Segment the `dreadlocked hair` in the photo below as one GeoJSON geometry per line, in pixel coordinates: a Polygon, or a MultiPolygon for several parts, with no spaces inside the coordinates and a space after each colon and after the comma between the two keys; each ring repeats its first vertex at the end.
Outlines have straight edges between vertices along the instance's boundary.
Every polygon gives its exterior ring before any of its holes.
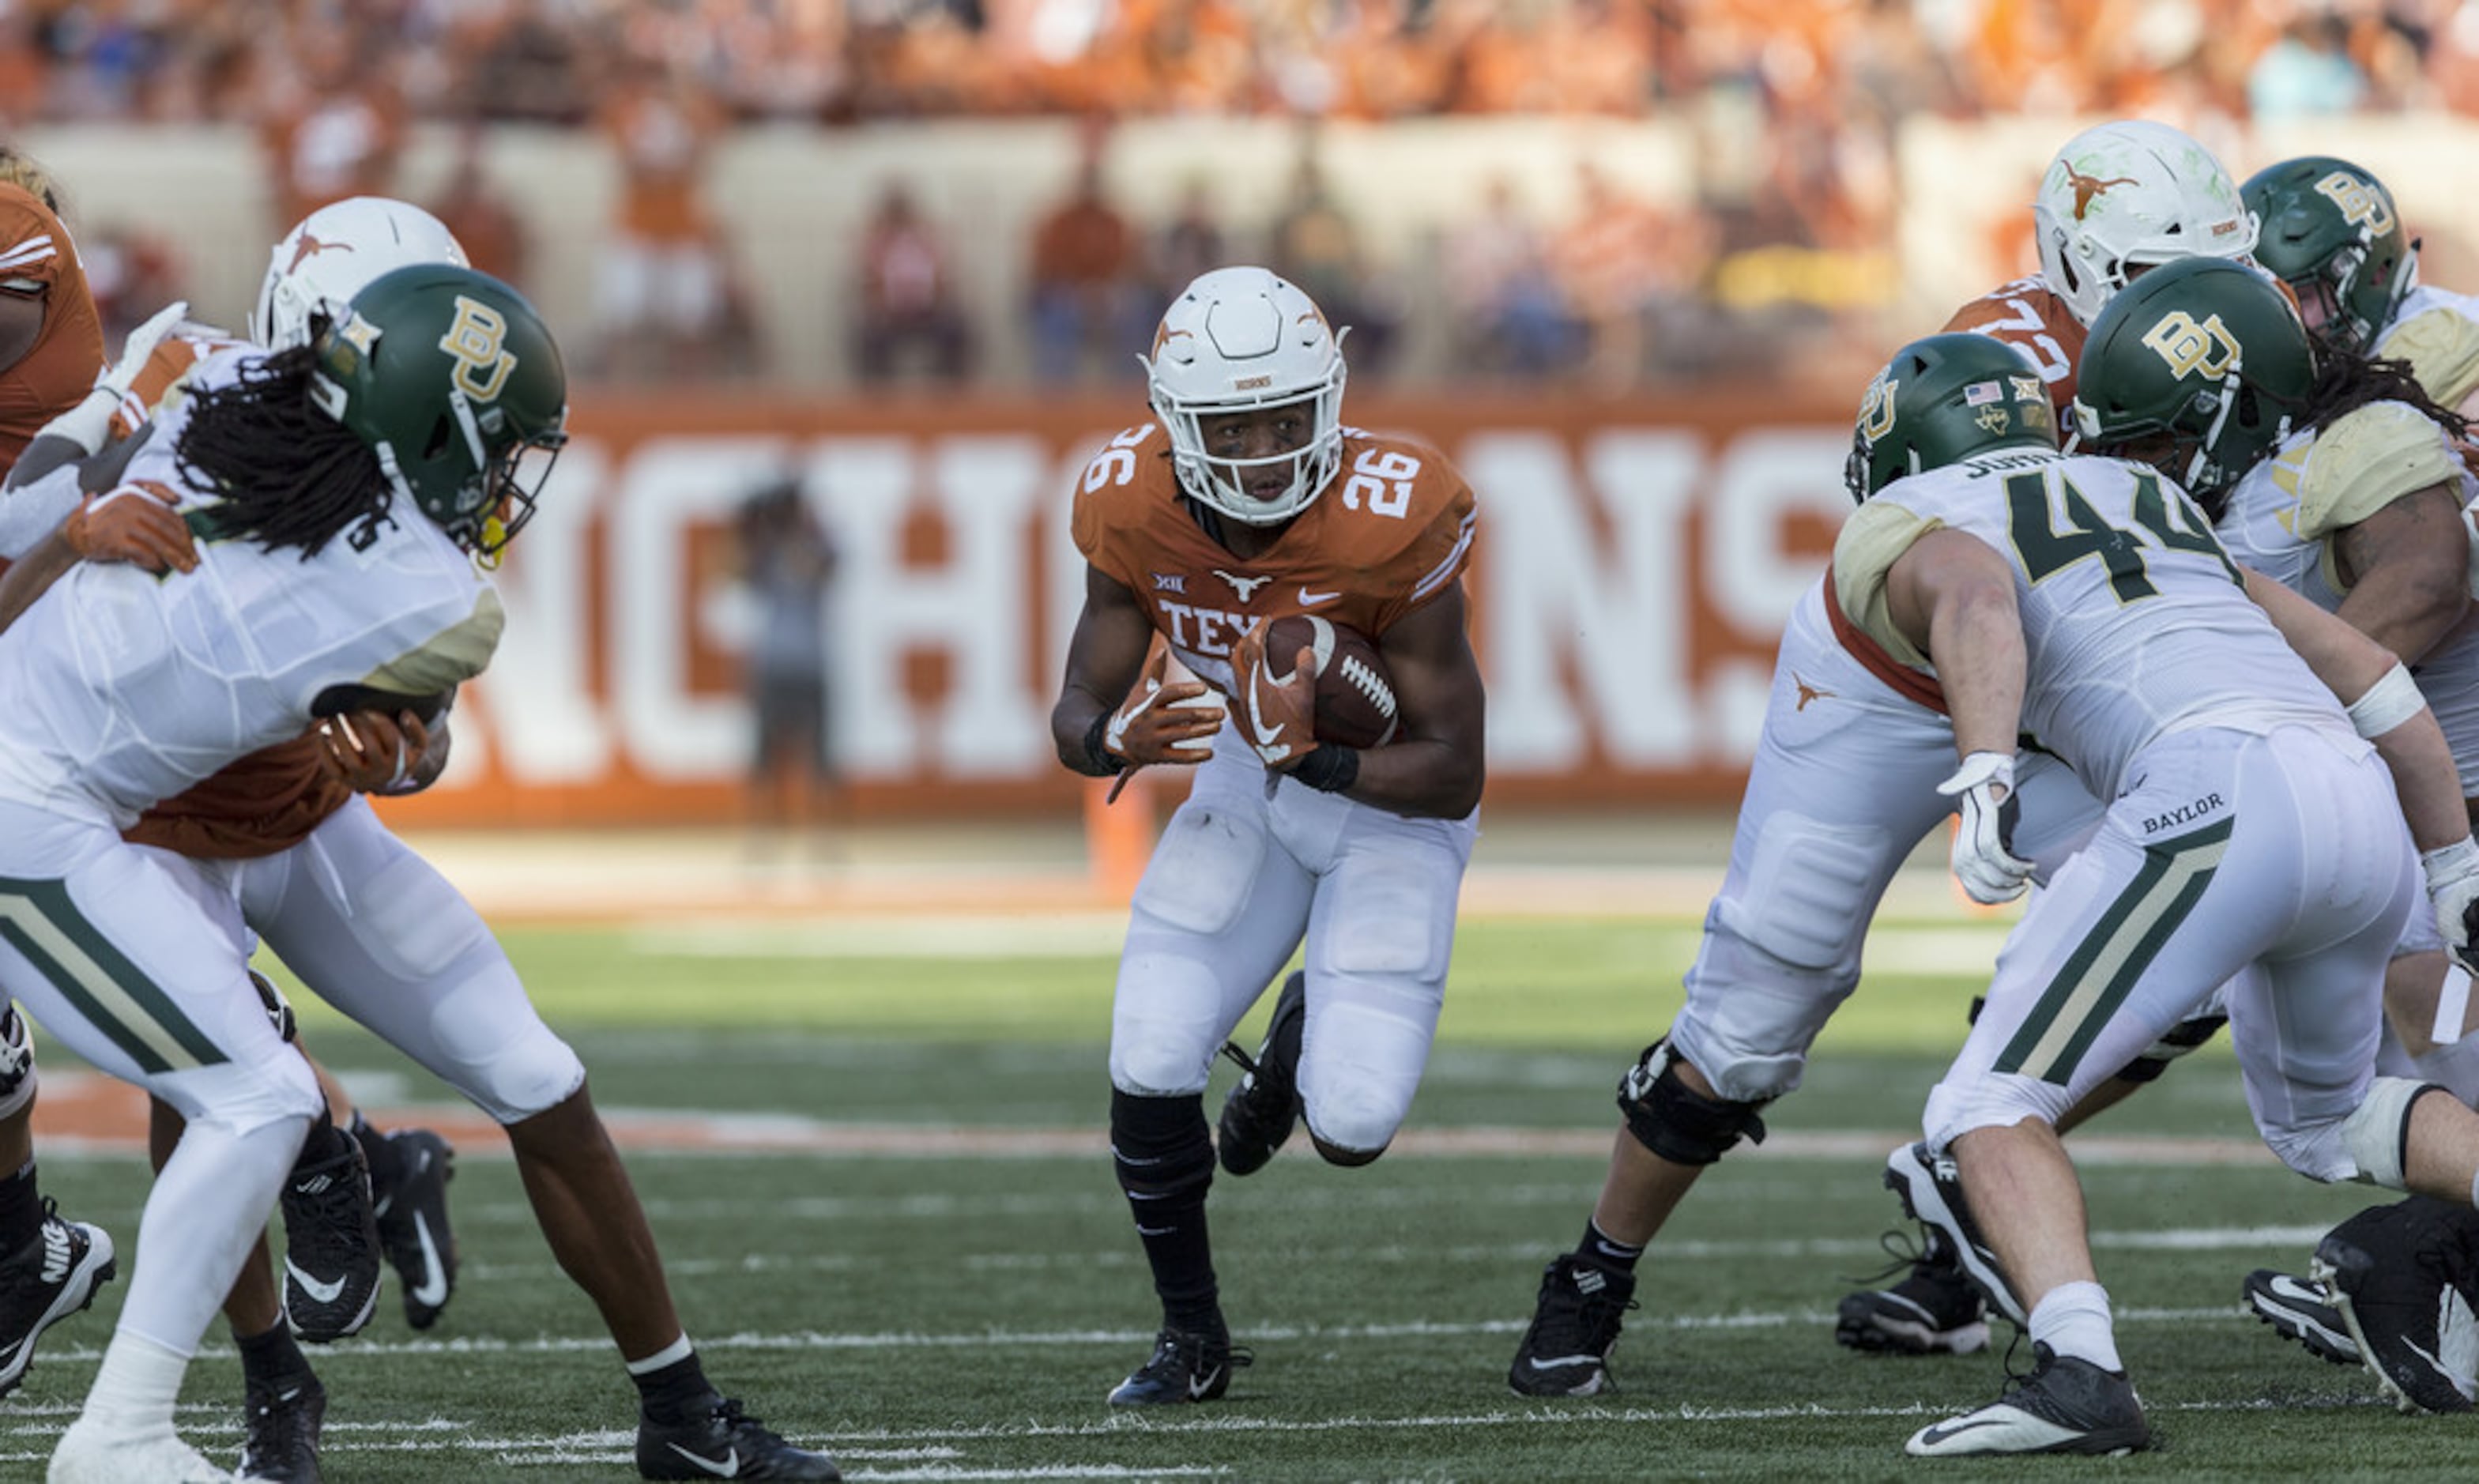
{"type": "Polygon", "coordinates": [[[253,538],[267,550],[298,547],[305,562],[341,532],[357,550],[368,547],[389,523],[394,492],[373,451],[362,439],[318,407],[311,398],[314,348],[301,345],[270,354],[243,370],[237,380],[193,394],[190,418],[174,449],[177,466],[194,484],[219,492],[221,500],[204,512],[217,536],[253,538]]]}
{"type": "Polygon", "coordinates": [[[2289,407],[2295,429],[2319,431],[2352,412],[2375,402],[2388,400],[2405,403],[2445,429],[2456,442],[2466,440],[2470,421],[2434,401],[2417,379],[2409,361],[2374,357],[2356,350],[2319,343],[2316,353],[2316,376],[2303,399],[2289,407]]]}

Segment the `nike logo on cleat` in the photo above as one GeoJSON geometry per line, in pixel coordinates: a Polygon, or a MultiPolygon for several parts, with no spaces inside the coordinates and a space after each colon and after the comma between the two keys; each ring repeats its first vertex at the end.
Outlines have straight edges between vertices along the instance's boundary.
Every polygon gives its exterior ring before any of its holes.
{"type": "Polygon", "coordinates": [[[1967,1418],[1934,1425],[1923,1431],[1918,1437],[1922,1446],[1932,1446],[1968,1432],[1993,1427],[2010,1425],[2010,1419],[1971,1419],[1967,1418]]]}
{"type": "Polygon", "coordinates": [[[1599,1358],[1586,1353],[1569,1356],[1550,1358],[1528,1358],[1525,1364],[1532,1369],[1544,1372],[1595,1362],[1599,1358]]]}
{"type": "Polygon", "coordinates": [[[288,1276],[315,1300],[322,1304],[334,1302],[343,1292],[345,1280],[342,1276],[330,1282],[321,1283],[300,1268],[288,1258],[286,1265],[288,1276]]]}
{"type": "Polygon", "coordinates": [[[425,1220],[416,1215],[414,1225],[423,1264],[423,1277],[422,1283],[411,1290],[411,1296],[419,1303],[435,1308],[445,1304],[449,1292],[447,1277],[425,1220]]]}
{"type": "Polygon", "coordinates": [[[2327,1306],[2331,1305],[2329,1297],[2320,1288],[2301,1282],[2287,1275],[2277,1275],[2267,1285],[2273,1293],[2279,1296],[2327,1306]]]}
{"type": "Polygon", "coordinates": [[[722,1460],[711,1459],[676,1444],[669,1444],[671,1449],[691,1464],[714,1477],[732,1478],[739,1476],[740,1461],[735,1446],[722,1460]]]}
{"type": "Polygon", "coordinates": [[[1217,1366],[1203,1376],[1191,1376],[1188,1383],[1189,1400],[1202,1400],[1220,1381],[1224,1373],[1224,1367],[1217,1366]]]}

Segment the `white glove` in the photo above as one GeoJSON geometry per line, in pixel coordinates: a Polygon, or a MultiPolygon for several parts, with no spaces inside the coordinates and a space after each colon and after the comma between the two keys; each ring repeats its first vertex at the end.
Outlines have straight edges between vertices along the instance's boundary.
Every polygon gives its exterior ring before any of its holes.
{"type": "Polygon", "coordinates": [[[85,399],[39,429],[37,436],[54,436],[68,439],[89,455],[100,449],[109,435],[111,422],[159,345],[183,321],[188,312],[187,301],[174,301],[132,331],[125,341],[121,356],[102,374],[85,399]]]}
{"type": "MultiPolygon", "coordinates": [[[[1940,795],[1958,799],[1959,826],[1953,844],[1952,870],[1975,902],[1992,905],[2014,900],[2026,891],[2034,866],[2011,854],[2009,835],[2019,807],[2014,798],[2015,757],[2010,754],[1979,752],[1967,755],[1957,772],[1938,786],[1940,795]]],[[[2474,870],[2479,870],[2479,858],[2474,858],[2474,870]]]]}
{"type": "Polygon", "coordinates": [[[2472,934],[2471,913],[2479,904],[2479,844],[2467,837],[2451,845],[2420,855],[2429,893],[2446,949],[2456,961],[2468,964],[2472,934]]]}

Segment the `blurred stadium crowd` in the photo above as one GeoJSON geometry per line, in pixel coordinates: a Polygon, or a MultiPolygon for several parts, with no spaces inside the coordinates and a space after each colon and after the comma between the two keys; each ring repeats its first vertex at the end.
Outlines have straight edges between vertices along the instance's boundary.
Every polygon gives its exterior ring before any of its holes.
{"type": "MultiPolygon", "coordinates": [[[[270,229],[345,194],[398,192],[397,154],[414,124],[530,125],[595,133],[626,181],[598,274],[598,320],[582,370],[619,378],[768,372],[729,229],[706,200],[701,169],[727,130],[760,123],[820,126],[1049,115],[1092,118],[1087,169],[1026,242],[1023,304],[972,303],[956,292],[958,221],[937,219],[898,181],[856,232],[858,312],[843,356],[853,380],[974,380],[994,336],[1030,338],[1021,365],[1041,381],[1126,375],[1166,292],[1209,262],[1254,256],[1281,269],[1355,327],[1355,373],[1434,372],[1394,358],[1406,276],[1366,250],[1350,207],[1324,187],[1313,127],[1291,161],[1288,203],[1269,219],[1225,220],[1211,182],[1197,181],[1167,219],[1139,220],[1110,193],[1107,118],[1266,115],[1316,123],[1510,114],[1690,120],[1698,140],[1694,192],[1682,201],[1646,201],[1584,166],[1555,220],[1527,213],[1514,183],[1495,183],[1440,232],[1419,284],[1443,299],[1456,374],[1567,378],[1604,390],[1761,366],[1783,335],[1877,342],[1893,213],[1895,127],[1905,116],[2100,113],[2173,119],[2211,140],[2249,126],[2326,114],[2439,109],[2479,114],[2479,4],[2448,0],[17,0],[0,8],[0,119],[13,128],[93,121],[246,122],[260,129],[270,171],[270,229]]],[[[527,286],[526,233],[487,167],[476,135],[444,194],[428,200],[489,269],[527,286]]],[[[115,321],[131,321],[181,289],[180,253],[167,238],[125,233],[94,244],[99,290],[115,321]]]]}

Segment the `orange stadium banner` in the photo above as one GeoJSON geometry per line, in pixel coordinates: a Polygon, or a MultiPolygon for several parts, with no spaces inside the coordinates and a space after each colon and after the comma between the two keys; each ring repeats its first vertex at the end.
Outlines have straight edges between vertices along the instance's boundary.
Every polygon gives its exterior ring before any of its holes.
{"type": "MultiPolygon", "coordinates": [[[[752,746],[737,657],[754,614],[735,574],[732,517],[743,499],[789,472],[800,476],[841,552],[829,601],[832,751],[856,818],[1073,812],[1080,782],[1055,764],[1046,720],[1085,576],[1068,532],[1069,500],[1087,460],[1142,415],[1136,393],[1105,401],[908,400],[868,403],[706,395],[584,395],[543,506],[501,572],[509,628],[493,669],[459,701],[453,765],[430,794],[384,805],[398,823],[446,827],[708,822],[735,814],[752,746]]],[[[1736,796],[1765,705],[1773,647],[1791,607],[1823,566],[1848,500],[1841,486],[1848,407],[1746,388],[1636,401],[1354,398],[1355,423],[1427,437],[1454,457],[1480,497],[1481,526],[1471,583],[1475,643],[1489,685],[1492,806],[1730,803],[1736,796]]]]}

